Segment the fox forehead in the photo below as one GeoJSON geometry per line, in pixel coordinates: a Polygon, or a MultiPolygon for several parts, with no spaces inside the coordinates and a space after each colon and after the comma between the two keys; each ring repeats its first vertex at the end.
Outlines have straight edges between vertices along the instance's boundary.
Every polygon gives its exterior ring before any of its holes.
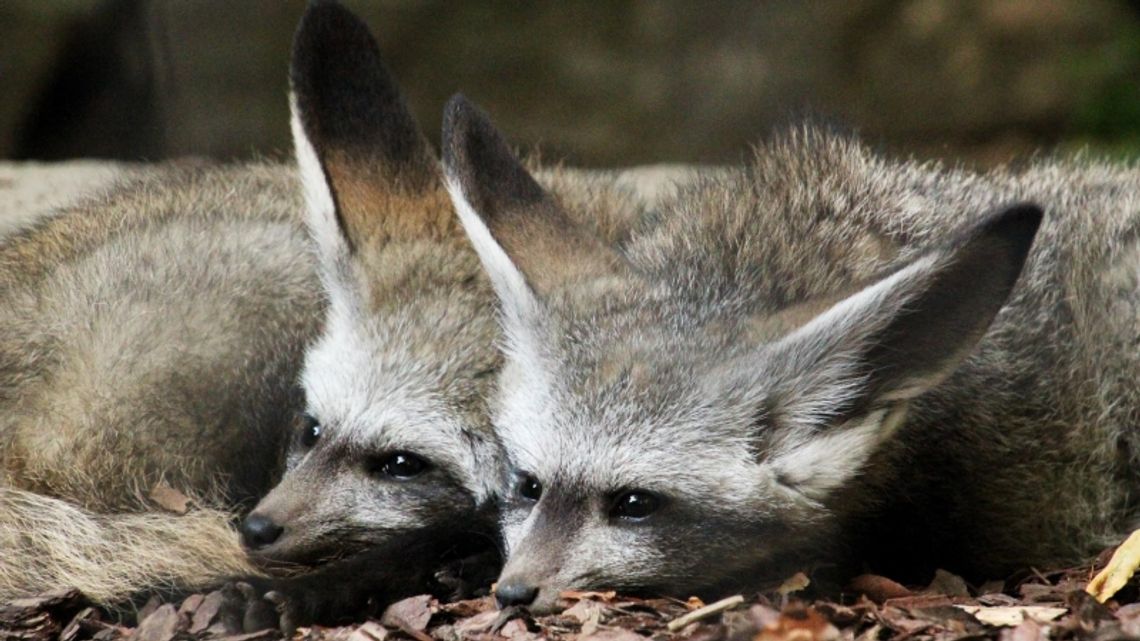
{"type": "Polygon", "coordinates": [[[703,495],[745,482],[752,484],[764,472],[757,467],[748,414],[738,406],[710,404],[695,388],[663,390],[653,397],[634,394],[607,393],[592,398],[572,390],[546,390],[540,392],[527,387],[507,392],[495,423],[514,468],[534,475],[546,485],[571,485],[602,494],[637,488],[698,500],[703,495]],[[523,401],[511,408],[511,396],[523,401]]]}
{"type": "Polygon", "coordinates": [[[446,372],[443,363],[426,363],[395,341],[385,341],[378,347],[375,335],[368,326],[353,319],[351,311],[333,308],[329,312],[325,334],[307,353],[302,376],[309,409],[327,428],[323,437],[373,450],[407,450],[415,452],[434,462],[444,464],[467,478],[475,467],[475,454],[464,432],[470,427],[464,424],[462,414],[444,388],[446,372]]]}

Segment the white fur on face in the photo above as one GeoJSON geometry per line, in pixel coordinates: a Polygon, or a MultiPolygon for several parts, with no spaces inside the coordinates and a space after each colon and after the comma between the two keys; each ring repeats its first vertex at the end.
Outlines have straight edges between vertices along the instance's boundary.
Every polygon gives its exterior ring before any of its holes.
{"type": "Polygon", "coordinates": [[[400,342],[387,334],[392,329],[360,321],[352,309],[334,304],[330,307],[324,336],[307,354],[302,377],[310,410],[326,429],[322,436],[377,452],[404,450],[417,454],[433,464],[448,469],[463,485],[476,491],[478,501],[487,498],[493,489],[494,478],[478,476],[479,471],[489,468],[464,432],[465,422],[446,402],[437,384],[443,375],[414,355],[399,349],[400,342]]]}

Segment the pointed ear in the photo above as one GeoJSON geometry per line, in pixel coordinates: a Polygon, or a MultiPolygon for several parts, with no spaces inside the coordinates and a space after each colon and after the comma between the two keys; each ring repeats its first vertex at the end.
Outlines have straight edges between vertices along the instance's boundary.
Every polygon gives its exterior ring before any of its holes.
{"type": "Polygon", "coordinates": [[[564,283],[612,274],[618,257],[595,236],[574,223],[558,202],[539,185],[523,166],[486,115],[462,96],[457,95],[450,100],[445,110],[442,135],[444,172],[455,208],[500,297],[505,301],[528,305],[535,294],[542,294],[564,283]]]}
{"type": "Polygon", "coordinates": [[[334,1],[320,0],[310,3],[295,35],[290,73],[292,126],[296,154],[308,206],[309,225],[324,261],[350,255],[365,245],[384,241],[397,235],[436,233],[453,225],[450,212],[413,207],[415,200],[443,187],[436,158],[408,109],[396,82],[384,66],[376,43],[365,24],[334,1]]]}
{"type": "Polygon", "coordinates": [[[857,470],[877,447],[902,421],[906,401],[943,382],[975,348],[1009,297],[1022,270],[1043,215],[1039,206],[1023,204],[1010,207],[982,222],[945,249],[934,251],[831,306],[771,348],[766,357],[779,371],[770,373],[777,382],[769,403],[775,420],[789,428],[768,458],[779,476],[817,492],[825,492],[857,470]]]}

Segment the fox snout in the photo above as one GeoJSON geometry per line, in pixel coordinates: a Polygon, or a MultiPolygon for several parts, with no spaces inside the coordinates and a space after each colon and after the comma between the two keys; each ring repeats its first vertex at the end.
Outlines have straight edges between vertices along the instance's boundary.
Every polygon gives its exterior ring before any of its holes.
{"type": "Polygon", "coordinates": [[[249,551],[257,551],[268,547],[279,540],[285,529],[271,518],[262,514],[252,513],[243,520],[240,529],[243,544],[249,551]]]}
{"type": "Polygon", "coordinates": [[[503,609],[513,606],[530,606],[535,600],[539,593],[539,588],[523,580],[511,580],[499,583],[495,590],[495,599],[499,608],[503,609]]]}
{"type": "Polygon", "coordinates": [[[547,614],[557,609],[559,601],[560,590],[530,579],[520,577],[500,579],[494,591],[495,600],[499,608],[503,609],[514,606],[524,607],[534,614],[547,614]]]}

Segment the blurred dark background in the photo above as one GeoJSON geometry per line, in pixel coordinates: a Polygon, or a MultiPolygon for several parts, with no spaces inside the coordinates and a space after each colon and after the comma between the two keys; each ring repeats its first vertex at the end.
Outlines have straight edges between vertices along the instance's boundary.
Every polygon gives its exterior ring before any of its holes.
{"type": "MultiPolygon", "coordinates": [[[[1140,156],[1140,2],[1121,0],[848,0],[737,2],[567,0],[537,3],[418,0],[349,0],[344,2],[369,22],[424,127],[437,139],[440,109],[451,92],[462,91],[486,108],[514,142],[578,164],[613,165],[671,161],[732,162],[772,128],[810,113],[896,151],[994,164],[1039,148],[1091,147],[1100,154],[1140,156]]],[[[41,159],[88,157],[153,160],[190,154],[229,159],[288,152],[286,73],[291,35],[304,6],[303,0],[2,0],[0,12],[0,158],[41,159]]]]}

